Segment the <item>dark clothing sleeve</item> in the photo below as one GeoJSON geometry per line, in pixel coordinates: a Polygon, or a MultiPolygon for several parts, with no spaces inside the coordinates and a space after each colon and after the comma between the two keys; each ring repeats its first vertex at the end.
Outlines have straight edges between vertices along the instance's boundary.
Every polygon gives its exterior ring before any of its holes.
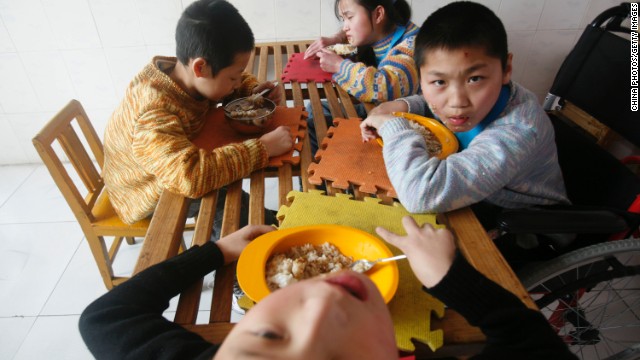
{"type": "Polygon", "coordinates": [[[458,253],[451,268],[442,280],[435,286],[425,290],[462,315],[471,325],[479,327],[488,339],[483,351],[471,359],[577,359],[554,331],[543,315],[538,311],[527,308],[522,301],[513,294],[487,278],[470,265],[462,255],[458,253]]]}
{"type": "Polygon", "coordinates": [[[224,265],[223,255],[215,243],[210,242],[200,247],[195,246],[173,258],[148,268],[110,291],[89,305],[82,314],[79,321],[80,332],[86,345],[96,359],[211,359],[219,347],[207,342],[203,338],[164,318],[162,313],[169,307],[169,301],[196,281],[224,265]]]}

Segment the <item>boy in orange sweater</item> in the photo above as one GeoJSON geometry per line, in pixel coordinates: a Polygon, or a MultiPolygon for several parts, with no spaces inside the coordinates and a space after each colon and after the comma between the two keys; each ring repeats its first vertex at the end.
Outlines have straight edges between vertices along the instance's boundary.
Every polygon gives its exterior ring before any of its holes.
{"type": "MultiPolygon", "coordinates": [[[[105,157],[104,180],[111,201],[120,218],[127,223],[132,223],[152,215],[162,191],[167,190],[196,199],[213,190],[221,188],[267,165],[269,157],[280,155],[291,149],[293,144],[289,127],[280,127],[261,137],[207,151],[194,146],[191,141],[203,127],[207,111],[219,103],[246,96],[275,85],[269,83],[259,84],[254,76],[244,72],[254,45],[253,34],[247,23],[232,5],[223,0],[198,0],[185,9],[178,22],[176,32],[177,58],[157,56],[132,80],[121,103],[111,117],[106,128],[104,142],[105,157]]],[[[277,87],[268,96],[277,103],[282,95],[277,87]]],[[[225,191],[221,191],[218,204],[223,207],[225,191]]]]}

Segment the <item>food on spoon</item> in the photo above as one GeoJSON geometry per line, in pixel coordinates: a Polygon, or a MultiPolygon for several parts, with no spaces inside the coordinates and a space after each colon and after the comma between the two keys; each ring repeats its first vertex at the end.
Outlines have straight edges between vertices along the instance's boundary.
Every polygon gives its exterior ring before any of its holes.
{"type": "Polygon", "coordinates": [[[332,51],[338,55],[349,55],[353,54],[357,52],[357,47],[353,45],[349,44],[333,44],[335,45],[326,46],[328,50],[332,51]]]}
{"type": "Polygon", "coordinates": [[[442,151],[442,145],[438,138],[437,138],[433,132],[426,127],[417,122],[413,121],[409,121],[409,123],[413,129],[415,129],[418,133],[424,137],[427,147],[427,151],[430,156],[435,156],[439,155],[442,151]]]}
{"type": "Polygon", "coordinates": [[[266,278],[268,287],[272,291],[282,288],[299,281],[323,274],[349,269],[354,260],[342,254],[336,246],[327,242],[319,246],[315,246],[309,243],[298,246],[294,246],[284,253],[273,254],[267,262],[266,267],[266,278]]]}

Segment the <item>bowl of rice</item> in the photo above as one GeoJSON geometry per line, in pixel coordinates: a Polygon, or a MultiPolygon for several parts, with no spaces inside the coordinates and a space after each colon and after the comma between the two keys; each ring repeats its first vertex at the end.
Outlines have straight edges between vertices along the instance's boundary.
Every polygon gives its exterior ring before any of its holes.
{"type": "MultiPolygon", "coordinates": [[[[251,300],[258,302],[272,292],[300,281],[320,275],[349,269],[352,262],[359,259],[377,259],[394,255],[384,241],[362,230],[340,225],[314,225],[297,227],[269,232],[252,241],[241,254],[237,266],[237,276],[240,287],[251,300]]],[[[397,289],[399,277],[397,265],[393,262],[378,265],[366,273],[378,288],[386,303],[392,299],[397,289]]]]}
{"type": "MultiPolygon", "coordinates": [[[[440,159],[444,159],[448,156],[458,151],[459,143],[453,132],[437,120],[430,118],[414,114],[402,112],[394,112],[393,115],[404,118],[409,121],[410,126],[418,133],[424,137],[427,150],[430,156],[436,157],[440,159]]],[[[382,139],[378,138],[377,141],[382,147],[384,145],[382,139]]]]}

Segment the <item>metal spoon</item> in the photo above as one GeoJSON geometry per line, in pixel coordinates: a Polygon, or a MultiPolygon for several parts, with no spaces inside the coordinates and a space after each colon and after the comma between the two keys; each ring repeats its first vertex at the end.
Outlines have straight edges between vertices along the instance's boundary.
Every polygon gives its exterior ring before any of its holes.
{"type": "Polygon", "coordinates": [[[250,101],[255,103],[260,98],[267,93],[272,90],[277,86],[278,86],[278,82],[277,81],[273,83],[274,85],[274,87],[272,88],[268,88],[263,90],[259,93],[255,94],[251,96],[250,101]]]}
{"type": "Polygon", "coordinates": [[[366,272],[372,268],[375,264],[384,262],[393,261],[401,259],[405,259],[407,256],[404,254],[399,255],[387,258],[382,258],[372,261],[364,259],[358,260],[352,263],[351,270],[361,273],[366,272]]]}

